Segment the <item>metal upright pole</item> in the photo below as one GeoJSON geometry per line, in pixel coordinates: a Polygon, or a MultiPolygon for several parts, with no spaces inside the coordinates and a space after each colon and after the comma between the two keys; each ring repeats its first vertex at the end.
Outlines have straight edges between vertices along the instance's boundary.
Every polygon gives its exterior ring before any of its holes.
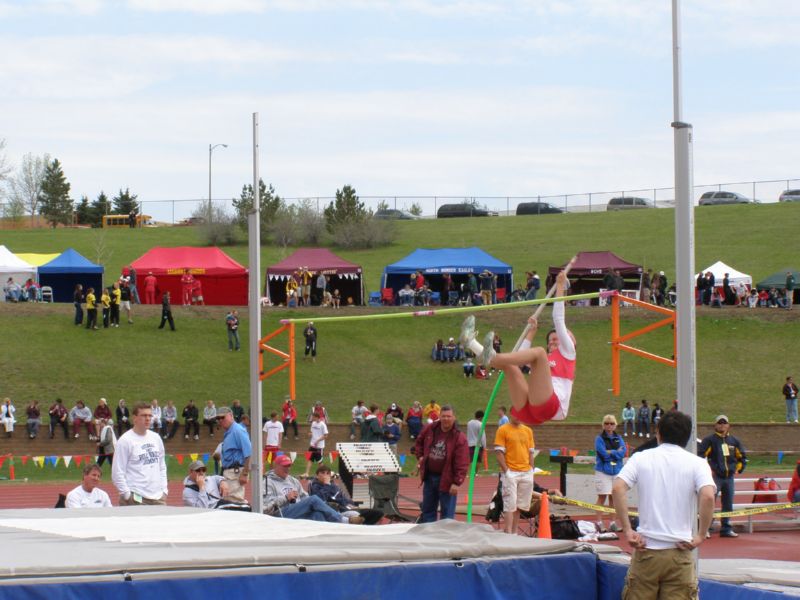
{"type": "Polygon", "coordinates": [[[212,155],[213,149],[212,144],[209,144],[208,173],[208,206],[207,219],[210,223],[211,219],[211,205],[212,183],[212,176],[211,172],[212,162],[212,155]]]}
{"type": "Polygon", "coordinates": [[[675,211],[676,283],[677,293],[677,392],[679,409],[692,417],[692,433],[687,449],[694,453],[696,449],[697,423],[696,396],[696,342],[694,288],[694,218],[692,152],[692,126],[682,120],[682,106],[680,0],[672,0],[673,52],[673,90],[674,120],[672,124],[674,132],[674,167],[676,206],[675,211]]]}
{"type": "Polygon", "coordinates": [[[259,367],[259,341],[261,337],[260,270],[260,214],[259,181],[259,150],[258,113],[253,113],[253,207],[248,216],[249,280],[249,356],[251,433],[252,449],[251,465],[252,505],[254,512],[263,513],[263,480],[262,471],[263,467],[262,440],[262,388],[259,367]]]}

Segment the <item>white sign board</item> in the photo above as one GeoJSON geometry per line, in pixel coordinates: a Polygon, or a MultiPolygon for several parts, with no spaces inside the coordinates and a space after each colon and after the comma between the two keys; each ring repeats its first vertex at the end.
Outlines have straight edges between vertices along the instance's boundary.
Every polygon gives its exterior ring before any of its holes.
{"type": "Polygon", "coordinates": [[[336,448],[342,461],[350,473],[399,473],[401,469],[396,455],[387,443],[337,443],[336,448]]]}

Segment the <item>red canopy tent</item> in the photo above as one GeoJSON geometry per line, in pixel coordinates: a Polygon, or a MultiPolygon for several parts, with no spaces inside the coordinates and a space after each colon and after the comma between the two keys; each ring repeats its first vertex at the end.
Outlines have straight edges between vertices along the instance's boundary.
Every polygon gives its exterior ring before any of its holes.
{"type": "MultiPolygon", "coordinates": [[[[625,281],[625,289],[640,290],[643,267],[626,261],[609,251],[578,252],[576,261],[570,271],[569,277],[572,282],[570,293],[576,294],[597,292],[602,286],[603,278],[610,268],[618,271],[625,281]]],[[[556,275],[567,265],[549,267],[547,283],[548,288],[555,280],[556,275]]]]}
{"type": "MultiPolygon", "coordinates": [[[[331,293],[337,288],[340,292],[344,303],[348,297],[352,297],[354,304],[359,305],[364,304],[364,292],[362,272],[362,267],[339,257],[329,250],[324,248],[301,248],[278,263],[267,268],[265,280],[266,296],[275,304],[286,303],[286,282],[289,276],[299,271],[305,267],[313,274],[314,278],[311,283],[312,287],[312,297],[317,296],[315,285],[317,276],[321,273],[329,277],[328,288],[331,293]]],[[[318,303],[319,299],[315,298],[313,303],[318,303]]]]}
{"type": "Polygon", "coordinates": [[[173,303],[180,304],[181,292],[180,280],[186,268],[201,283],[205,305],[248,305],[248,271],[217,247],[155,247],[130,264],[137,270],[137,285],[141,297],[144,298],[144,280],[150,272],[158,279],[157,300],[166,291],[170,292],[173,303]]]}

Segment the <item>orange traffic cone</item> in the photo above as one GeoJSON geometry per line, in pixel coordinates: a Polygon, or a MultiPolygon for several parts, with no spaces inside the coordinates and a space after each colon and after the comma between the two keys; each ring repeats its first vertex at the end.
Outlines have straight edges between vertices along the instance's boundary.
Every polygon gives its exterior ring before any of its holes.
{"type": "Polygon", "coordinates": [[[549,504],[547,493],[542,493],[540,501],[540,508],[538,526],[538,533],[537,537],[543,539],[552,539],[551,527],[550,523],[549,504]]]}

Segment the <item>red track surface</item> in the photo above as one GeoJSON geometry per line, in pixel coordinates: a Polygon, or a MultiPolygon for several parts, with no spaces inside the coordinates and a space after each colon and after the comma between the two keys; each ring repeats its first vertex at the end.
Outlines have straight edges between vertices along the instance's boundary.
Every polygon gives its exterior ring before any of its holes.
{"type": "MultiPolygon", "coordinates": [[[[736,539],[720,538],[716,535],[704,542],[700,547],[700,558],[747,558],[792,561],[800,562],[800,528],[795,524],[794,528],[786,531],[757,531],[753,534],[741,533],[736,539]]],[[[16,481],[1,483],[0,488],[0,509],[21,508],[49,508],[54,506],[59,493],[67,493],[74,485],[59,483],[37,483],[16,481]]],[[[481,476],[476,479],[474,496],[476,509],[474,515],[474,522],[483,523],[484,508],[496,489],[497,478],[493,476],[481,476]]],[[[421,488],[416,478],[402,478],[399,493],[412,498],[421,498],[421,488]]],[[[170,481],[168,505],[181,507],[182,481],[170,481]]],[[[537,477],[538,484],[549,487],[557,487],[557,477],[537,477]]],[[[112,496],[112,501],[116,501],[116,492],[108,481],[100,485],[112,496]]],[[[615,545],[629,551],[627,544],[622,541],[602,543],[615,545]]],[[[463,489],[458,504],[466,504],[466,489],[463,489]]]]}

